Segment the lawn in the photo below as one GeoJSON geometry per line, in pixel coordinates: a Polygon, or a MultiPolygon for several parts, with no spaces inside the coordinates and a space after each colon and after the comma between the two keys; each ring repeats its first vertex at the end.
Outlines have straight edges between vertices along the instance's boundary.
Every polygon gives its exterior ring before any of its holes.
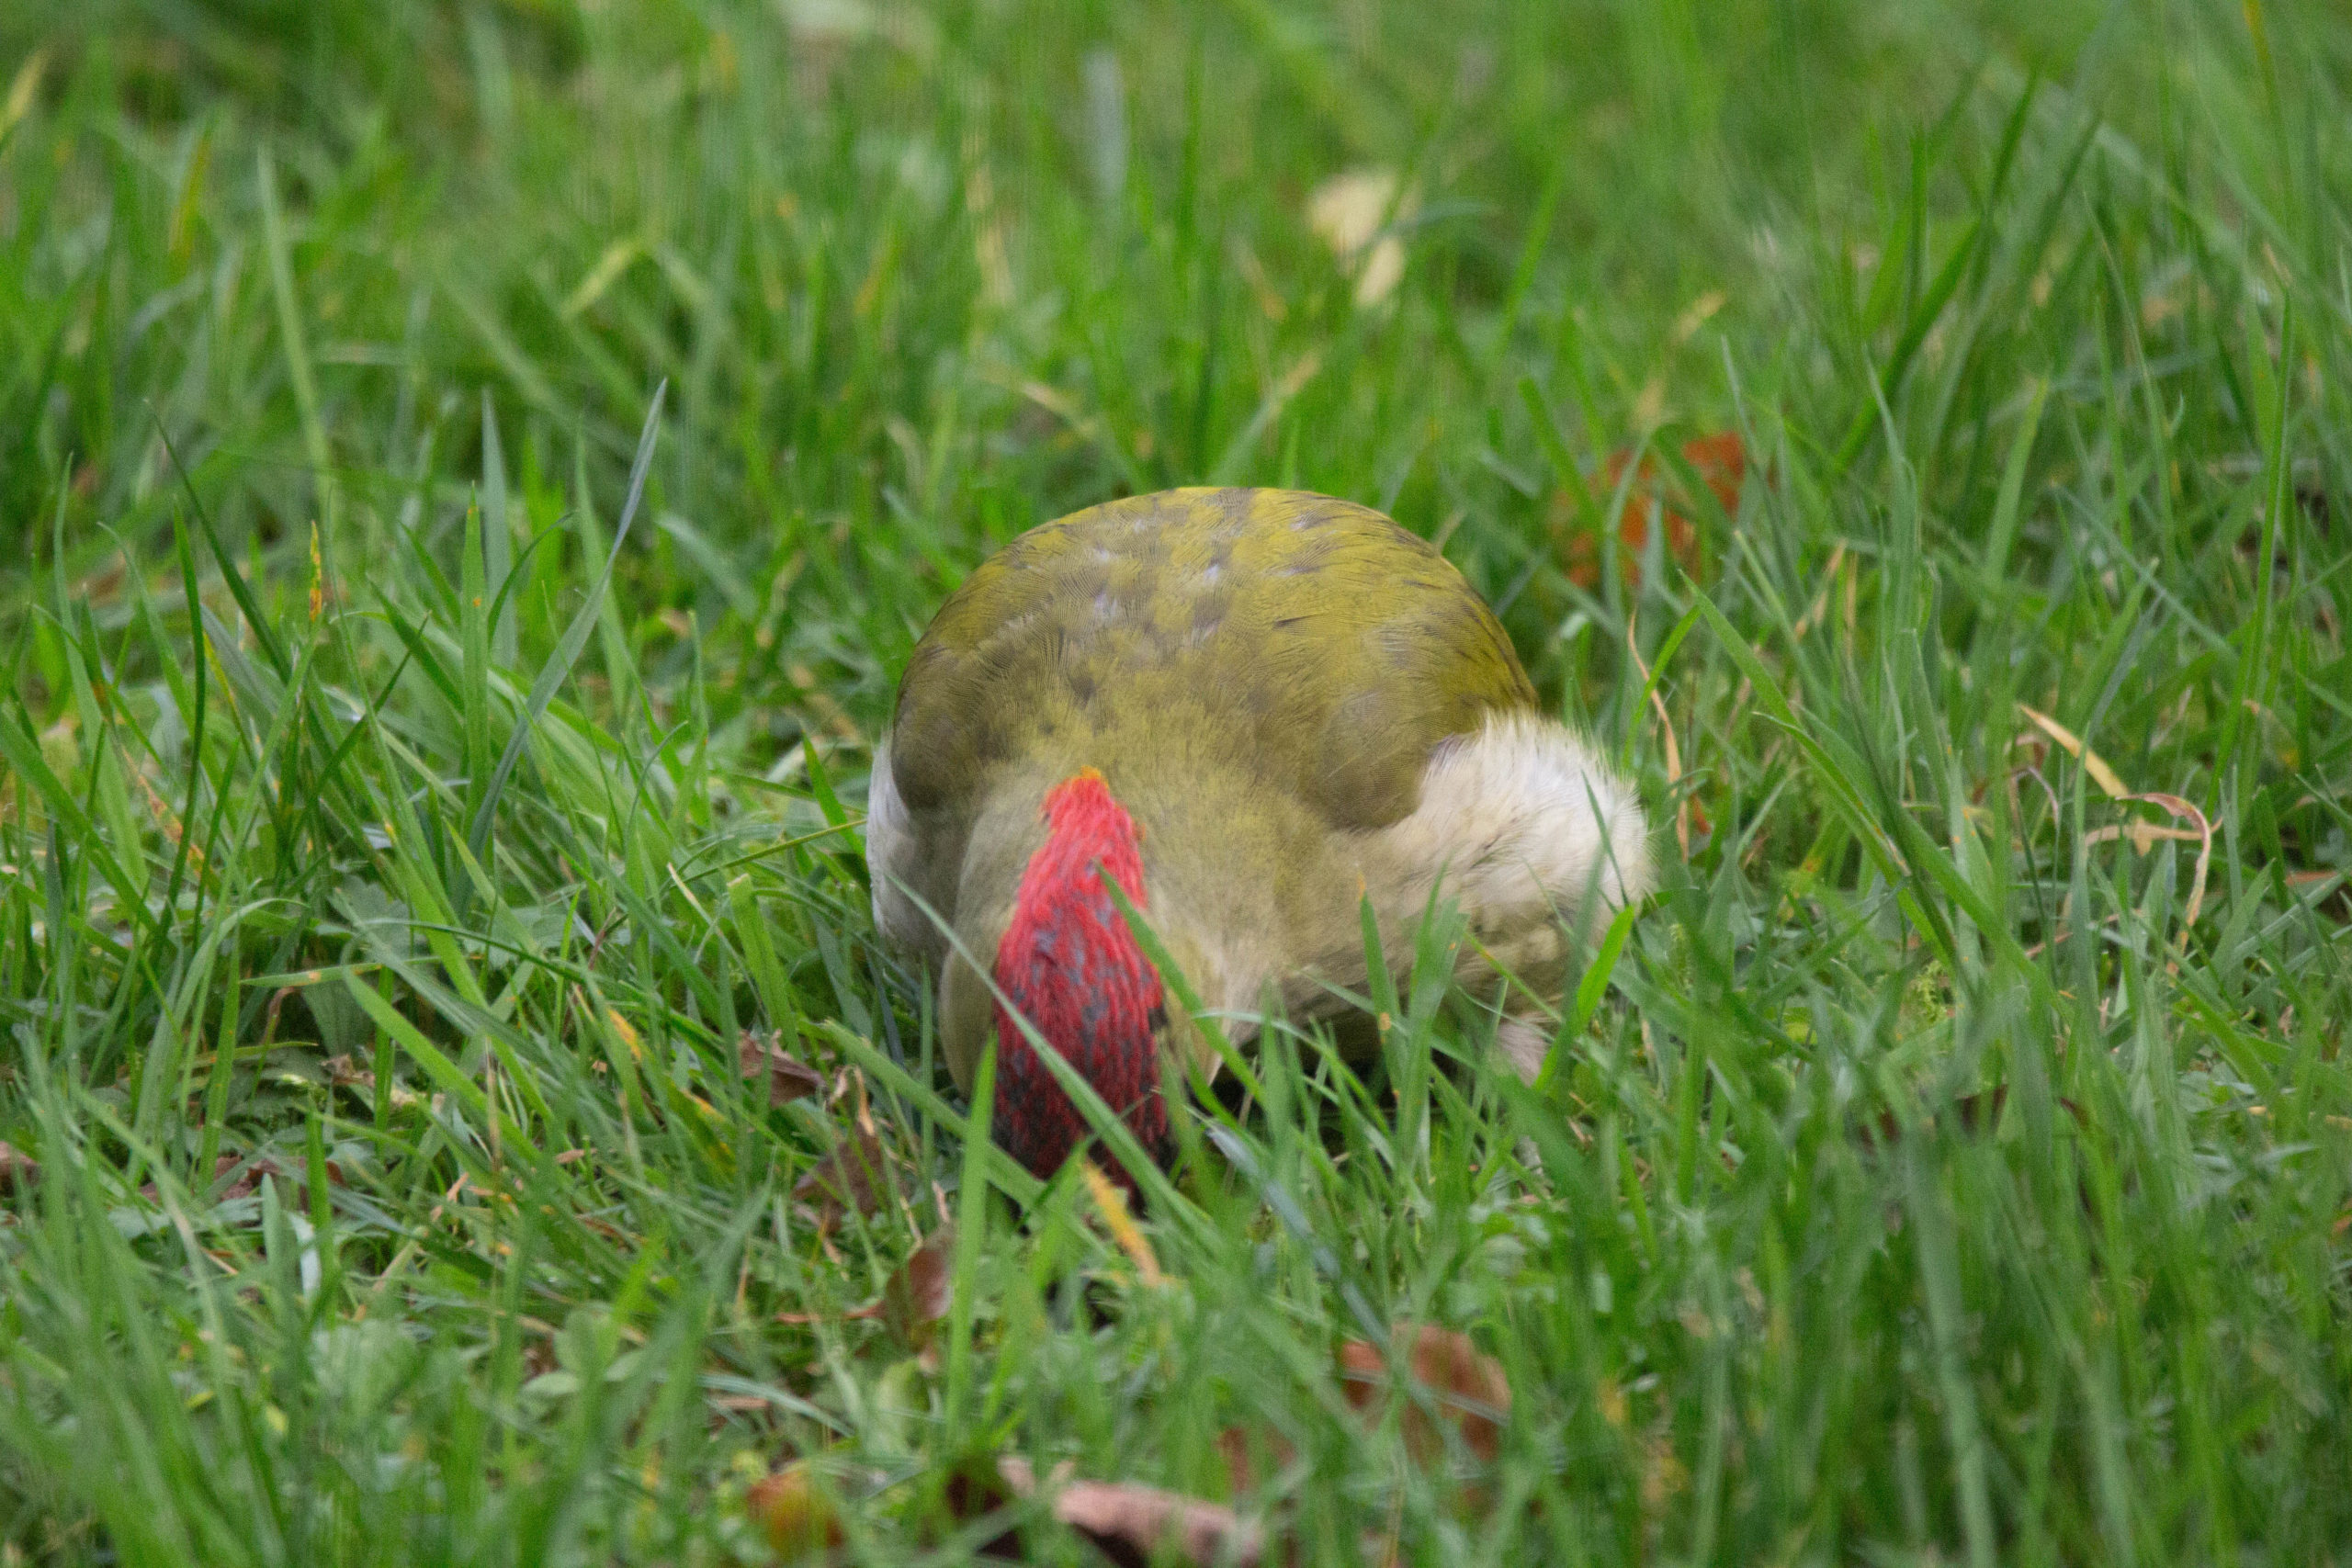
{"type": "Polygon", "coordinates": [[[1106,1562],[1047,1485],[1014,1496],[1000,1461],[1224,1506],[1272,1564],[2352,1562],[2352,33],[2334,2],[1340,0],[1141,6],[1091,0],[36,0],[0,19],[0,1562],[664,1563],[839,1560],[1106,1562]],[[1366,502],[1434,539],[1498,609],[1540,690],[1640,780],[1665,885],[1589,956],[1533,1089],[1486,1065],[1488,1009],[1426,963],[1374,987],[1385,1052],[1359,1077],[1314,1029],[1270,1023],[1250,1086],[1186,1116],[1183,1157],[1135,1218],[1074,1171],[1043,1189],[967,1134],[919,976],[874,940],[859,829],[873,742],[925,618],[976,560],[1027,525],[1114,496],[1204,481],[1294,485],[1366,502]],[[1389,1381],[1439,1330],[1466,1335],[1487,1380],[1389,1381]]]}

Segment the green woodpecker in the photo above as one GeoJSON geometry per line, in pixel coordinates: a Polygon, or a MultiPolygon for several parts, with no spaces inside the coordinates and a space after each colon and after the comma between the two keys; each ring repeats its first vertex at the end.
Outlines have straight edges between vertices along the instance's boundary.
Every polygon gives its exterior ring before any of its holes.
{"type": "MultiPolygon", "coordinates": [[[[1573,932],[1650,886],[1648,839],[1637,797],[1574,733],[1544,714],[1507,637],[1487,607],[1434,547],[1374,511],[1325,496],[1272,490],[1193,489],[1117,501],[1034,528],[979,567],[940,610],[912,653],[872,781],[866,832],[876,924],[940,976],[939,1024],[951,1073],[967,1089],[989,1037],[1000,1043],[993,1136],[1034,1172],[1050,1176],[1089,1133],[1085,1122],[1001,1004],[1014,1007],[1157,1154],[1169,1149],[1159,1054],[1203,1049],[1102,882],[1114,881],[1212,1012],[1250,1015],[1273,997],[1293,1018],[1336,1014],[1367,977],[1361,907],[1368,897],[1394,969],[1409,965],[1416,925],[1436,897],[1454,901],[1469,926],[1458,969],[1473,984],[1505,969],[1540,998],[1557,995],[1573,932]]],[[[1532,1077],[1550,1032],[1509,1017],[1498,1038],[1515,1067],[1532,1077]]]]}

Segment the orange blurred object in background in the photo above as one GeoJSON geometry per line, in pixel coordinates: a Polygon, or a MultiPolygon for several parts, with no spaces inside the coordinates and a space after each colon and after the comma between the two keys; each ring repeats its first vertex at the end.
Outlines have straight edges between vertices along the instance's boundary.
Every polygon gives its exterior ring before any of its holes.
{"type": "MultiPolygon", "coordinates": [[[[1697,525],[1678,502],[1670,475],[1662,493],[1657,459],[1645,457],[1636,470],[1620,518],[1621,573],[1628,586],[1635,581],[1648,534],[1654,502],[1664,523],[1666,555],[1695,579],[1701,577],[1703,561],[1697,525]]],[[[1691,438],[1679,448],[1683,459],[1713,493],[1726,513],[1736,513],[1747,466],[1744,445],[1737,432],[1727,431],[1691,438]]],[[[1589,591],[1600,583],[1600,540],[1594,532],[1584,527],[1571,498],[1563,491],[1554,498],[1552,526],[1564,567],[1572,583],[1589,591]]],[[[1623,447],[1608,457],[1595,500],[1604,506],[1623,479],[1632,453],[1623,447]]]]}

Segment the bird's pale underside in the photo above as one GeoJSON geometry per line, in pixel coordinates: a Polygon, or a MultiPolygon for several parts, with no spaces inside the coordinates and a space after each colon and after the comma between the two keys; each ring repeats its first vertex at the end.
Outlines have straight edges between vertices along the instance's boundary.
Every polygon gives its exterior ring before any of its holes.
{"type": "MultiPolygon", "coordinates": [[[[1557,990],[1568,932],[1648,888],[1648,839],[1635,795],[1575,734],[1543,713],[1505,634],[1476,593],[1432,547],[1367,508],[1299,491],[1179,491],[1112,502],[1031,530],[976,570],[942,609],[909,661],[889,739],[875,768],[866,831],[877,924],[943,976],[941,1023],[951,1069],[964,1082],[994,1023],[986,986],[956,950],[986,965],[996,952],[1023,869],[1043,840],[1045,792],[1082,767],[1097,768],[1139,826],[1151,920],[1209,1008],[1246,1015],[1274,995],[1295,1017],[1328,1013],[1365,977],[1360,906],[1369,897],[1393,965],[1409,963],[1415,928],[1436,889],[1468,919],[1460,969],[1475,984],[1502,966],[1543,997],[1557,990]]],[[[1531,1071],[1541,1032],[1519,1024],[1504,1035],[1516,1066],[1531,1071]]]]}

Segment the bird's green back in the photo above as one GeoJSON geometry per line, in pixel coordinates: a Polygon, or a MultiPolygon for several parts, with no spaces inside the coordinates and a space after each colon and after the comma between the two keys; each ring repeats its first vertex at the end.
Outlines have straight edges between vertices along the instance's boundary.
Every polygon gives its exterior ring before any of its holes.
{"type": "Polygon", "coordinates": [[[1289,795],[1334,829],[1369,829],[1394,822],[1413,809],[1430,753],[1448,738],[1474,731],[1490,709],[1532,706],[1535,695],[1505,635],[1486,604],[1431,546],[1369,509],[1324,496],[1272,490],[1200,489],[1114,501],[1029,531],[978,569],[943,607],[915,650],[901,683],[890,760],[897,785],[911,811],[955,817],[970,808],[1001,771],[1099,766],[1123,794],[1152,776],[1217,772],[1289,795]]]}

